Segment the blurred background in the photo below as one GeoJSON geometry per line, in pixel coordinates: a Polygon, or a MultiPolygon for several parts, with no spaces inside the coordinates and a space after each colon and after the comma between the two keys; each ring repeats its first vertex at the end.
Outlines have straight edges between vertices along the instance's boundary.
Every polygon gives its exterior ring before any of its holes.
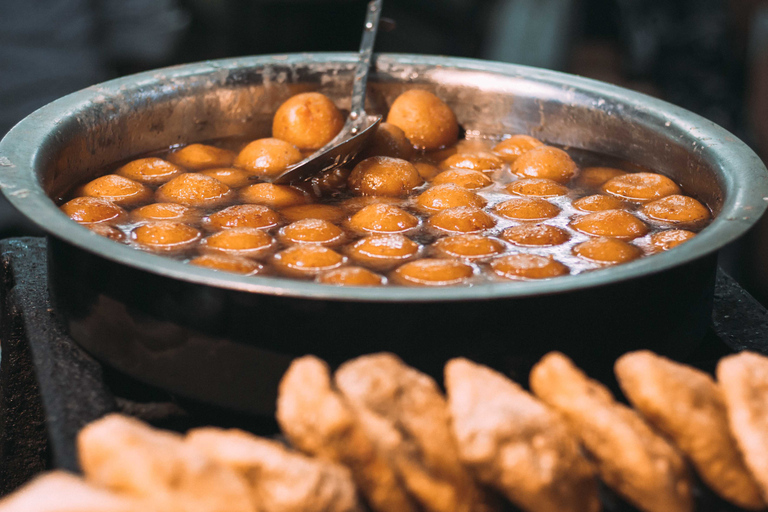
{"type": "MultiPolygon", "coordinates": [[[[376,51],[453,55],[517,63],[570,72],[624,86],[670,101],[710,119],[736,134],[768,160],[768,0],[385,0],[383,16],[396,22],[394,31],[380,31],[376,51]]],[[[0,0],[0,136],[35,109],[60,96],[113,77],[171,64],[245,55],[309,51],[356,51],[366,4],[366,0],[0,0]]],[[[768,302],[768,223],[765,218],[745,241],[723,254],[722,265],[764,303],[768,302]]],[[[37,233],[5,203],[0,203],[0,238],[37,233]]]]}

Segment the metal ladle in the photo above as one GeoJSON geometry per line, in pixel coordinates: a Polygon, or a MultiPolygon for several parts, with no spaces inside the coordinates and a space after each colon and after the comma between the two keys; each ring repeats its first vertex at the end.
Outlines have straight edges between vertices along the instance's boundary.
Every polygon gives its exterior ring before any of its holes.
{"type": "Polygon", "coordinates": [[[382,119],[382,115],[368,115],[364,109],[366,89],[374,43],[378,27],[383,0],[371,0],[368,5],[357,65],[355,71],[351,101],[351,111],[341,131],[328,143],[312,155],[286,170],[271,181],[278,184],[289,183],[347,163],[357,155],[375,132],[382,119]]]}

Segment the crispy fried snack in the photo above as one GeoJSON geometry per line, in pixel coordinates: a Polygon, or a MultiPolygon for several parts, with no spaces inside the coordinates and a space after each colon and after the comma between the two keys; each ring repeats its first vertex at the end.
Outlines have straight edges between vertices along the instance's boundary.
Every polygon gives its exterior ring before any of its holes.
{"type": "Polygon", "coordinates": [[[768,357],[746,351],[739,354],[726,357],[720,360],[716,372],[718,382],[723,393],[731,431],[744,457],[745,463],[761,489],[763,498],[768,502],[768,357]]]}
{"type": "Polygon", "coordinates": [[[691,461],[704,482],[721,497],[743,508],[757,511],[765,507],[760,491],[746,467],[729,429],[726,409],[721,392],[714,380],[703,372],[644,350],[625,354],[616,361],[615,372],[622,390],[634,407],[655,427],[669,438],[691,461]]]}
{"type": "Polygon", "coordinates": [[[487,367],[460,358],[449,361],[445,368],[445,379],[453,429],[462,461],[471,468],[481,482],[497,489],[518,506],[529,512],[593,512],[601,509],[593,466],[582,455],[575,435],[560,415],[536,399],[511,380],[487,367]]]}
{"type": "Polygon", "coordinates": [[[87,481],[119,493],[148,499],[157,504],[159,509],[177,512],[253,512],[246,483],[235,471],[210,459],[197,449],[185,443],[180,435],[155,429],[135,419],[116,414],[112,414],[90,424],[81,431],[78,437],[80,463],[87,481]]]}
{"type": "Polygon", "coordinates": [[[191,430],[187,435],[187,442],[199,449],[211,458],[237,471],[249,483],[254,510],[265,512],[361,512],[361,508],[349,470],[342,465],[316,458],[311,458],[287,448],[277,441],[261,438],[240,430],[224,430],[210,427],[191,430]]]}
{"type": "Polygon", "coordinates": [[[385,456],[366,434],[357,417],[331,384],[330,372],[326,363],[314,356],[305,356],[294,361],[282,379],[279,387],[277,405],[277,420],[283,432],[293,445],[306,453],[343,464],[349,468],[358,487],[372,509],[376,512],[417,512],[418,509],[385,456]]]}
{"type": "Polygon", "coordinates": [[[605,483],[645,512],[688,512],[692,510],[691,482],[683,459],[673,447],[646,424],[635,411],[615,401],[610,392],[598,382],[590,379],[563,354],[553,352],[548,354],[533,367],[530,378],[531,389],[539,398],[562,413],[596,461],[599,473],[605,483]]]}

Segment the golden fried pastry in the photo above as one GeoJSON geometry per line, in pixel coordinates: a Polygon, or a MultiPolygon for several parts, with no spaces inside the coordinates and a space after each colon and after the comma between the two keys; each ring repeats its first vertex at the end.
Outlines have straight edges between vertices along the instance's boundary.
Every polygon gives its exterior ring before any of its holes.
{"type": "Polygon", "coordinates": [[[337,206],[324,204],[308,204],[293,206],[279,210],[285,219],[291,222],[306,219],[318,219],[333,223],[337,223],[344,219],[344,211],[337,206]]]}
{"type": "Polygon", "coordinates": [[[226,229],[215,233],[202,240],[200,249],[204,252],[209,253],[252,258],[257,258],[265,256],[274,248],[275,240],[262,229],[250,228],[245,227],[226,229]]]}
{"type": "Polygon", "coordinates": [[[180,174],[186,172],[183,168],[160,158],[154,157],[136,159],[122,166],[115,171],[116,174],[135,181],[148,185],[158,185],[168,181],[180,174]]]}
{"type": "Polygon", "coordinates": [[[519,197],[510,199],[498,204],[494,208],[495,212],[503,217],[514,220],[527,221],[539,221],[549,219],[555,217],[560,213],[560,209],[552,203],[542,199],[527,197],[519,197]]]}
{"type": "Polygon", "coordinates": [[[625,354],[616,361],[615,372],[622,390],[633,406],[644,416],[646,420],[675,444],[691,462],[704,482],[721,497],[743,508],[757,511],[765,507],[760,491],[746,467],[729,429],[727,413],[721,391],[709,375],[697,369],[678,363],[645,350],[625,354]]]}
{"type": "Polygon", "coordinates": [[[344,189],[347,185],[348,177],[351,172],[350,169],[343,167],[336,167],[336,168],[324,171],[322,171],[314,176],[312,178],[310,182],[316,193],[332,194],[337,191],[344,189]]]}
{"type": "Polygon", "coordinates": [[[579,210],[587,212],[595,212],[609,210],[617,210],[622,208],[624,204],[621,200],[615,197],[601,194],[594,194],[596,195],[586,196],[572,202],[572,206],[579,210]]]}
{"type": "Polygon", "coordinates": [[[528,512],[596,512],[601,509],[594,469],[582,454],[575,436],[562,417],[504,376],[488,368],[462,358],[449,361],[444,368],[452,430],[457,443],[460,459],[480,482],[498,490],[516,505],[528,512]]]}
{"type": "Polygon", "coordinates": [[[318,283],[341,286],[379,286],[385,284],[385,279],[381,276],[362,267],[352,266],[346,266],[319,274],[316,280],[318,283]]]}
{"type": "Polygon", "coordinates": [[[441,172],[433,178],[432,183],[435,185],[450,183],[468,189],[473,190],[483,188],[492,184],[493,180],[483,172],[474,170],[457,168],[458,169],[449,169],[441,172]]]}
{"type": "Polygon", "coordinates": [[[552,197],[565,195],[569,191],[566,187],[555,181],[549,179],[537,178],[526,178],[515,181],[506,187],[507,192],[523,196],[544,197],[552,197]]]}
{"type": "Polygon", "coordinates": [[[444,209],[462,206],[481,208],[485,206],[486,202],[482,197],[471,191],[453,184],[444,184],[430,187],[422,193],[416,198],[416,204],[421,208],[428,211],[436,211],[444,209]]]}
{"type": "Polygon", "coordinates": [[[415,512],[419,510],[385,455],[374,441],[370,439],[359,420],[342,397],[332,386],[329,368],[324,362],[312,355],[294,360],[280,382],[278,393],[276,417],[282,431],[292,445],[306,453],[323,459],[341,463],[349,468],[357,486],[374,512],[415,512]]]}
{"type": "Polygon", "coordinates": [[[457,119],[450,107],[434,94],[426,90],[411,89],[400,94],[390,107],[386,122],[401,128],[412,145],[418,149],[427,150],[433,150],[452,145],[457,142],[459,130],[457,119]]]}
{"type": "Polygon", "coordinates": [[[347,248],[347,252],[352,259],[377,270],[385,270],[418,256],[420,248],[419,244],[400,234],[389,234],[385,235],[373,235],[359,240],[347,248]]]}
{"type": "Polygon", "coordinates": [[[665,197],[671,195],[680,193],[680,188],[670,179],[665,176],[659,174],[646,172],[639,172],[637,173],[629,173],[618,176],[607,181],[601,188],[603,192],[626,200],[638,203],[644,203],[665,197]]]}
{"type": "Polygon", "coordinates": [[[244,169],[258,176],[269,177],[275,177],[285,171],[288,167],[301,161],[303,156],[297,147],[290,143],[276,138],[264,138],[253,141],[244,147],[237,156],[234,164],[238,167],[244,169]]]}
{"type": "Polygon", "coordinates": [[[438,255],[473,260],[482,259],[497,255],[504,251],[504,244],[495,238],[473,234],[461,234],[442,238],[436,241],[432,246],[438,255]]]}
{"type": "Polygon", "coordinates": [[[346,258],[333,250],[320,245],[304,244],[292,246],[274,255],[272,259],[273,264],[277,270],[286,275],[296,277],[304,277],[313,276],[320,272],[336,268],[341,266],[346,263],[346,258]]]}
{"type": "Polygon", "coordinates": [[[436,383],[428,376],[406,365],[393,354],[381,353],[356,358],[341,365],[333,377],[336,385],[361,420],[369,435],[388,456],[409,491],[427,512],[473,512],[489,508],[483,495],[459,460],[457,446],[451,433],[448,406],[436,383]]]}
{"type": "Polygon", "coordinates": [[[528,135],[518,134],[510,137],[500,142],[493,147],[492,151],[506,162],[513,163],[520,155],[529,150],[544,145],[541,141],[528,135]]]}
{"type": "Polygon", "coordinates": [[[104,237],[117,242],[121,242],[125,241],[125,234],[121,231],[112,226],[105,224],[101,224],[98,223],[94,224],[85,224],[83,225],[92,231],[97,234],[104,237]]]}
{"type": "Polygon", "coordinates": [[[234,255],[220,254],[203,254],[190,260],[188,264],[210,268],[216,270],[229,272],[251,276],[257,274],[263,270],[263,265],[250,259],[234,255]]]}
{"type": "Polygon", "coordinates": [[[491,266],[492,270],[498,275],[505,278],[515,280],[546,279],[568,274],[568,268],[551,256],[543,256],[534,254],[520,253],[514,253],[503,256],[492,261],[491,266]]]}
{"type": "Polygon", "coordinates": [[[613,178],[627,174],[626,171],[610,167],[588,167],[583,169],[578,178],[577,181],[579,185],[589,188],[596,188],[613,178]]]}
{"type": "Polygon", "coordinates": [[[492,153],[483,152],[479,153],[457,153],[447,158],[440,163],[440,168],[444,170],[451,169],[460,169],[480,171],[493,171],[502,168],[504,161],[500,158],[492,153]]]}
{"type": "Polygon", "coordinates": [[[192,223],[199,220],[200,213],[195,209],[176,203],[153,203],[137,208],[131,212],[132,219],[136,221],[166,221],[187,222],[192,223]]]}
{"type": "Polygon", "coordinates": [[[331,100],[323,94],[316,92],[308,92],[295,95],[284,102],[278,109],[273,118],[272,131],[272,136],[292,144],[302,150],[317,150],[329,142],[341,131],[344,121],[341,113],[331,100]]]}
{"type": "Polygon", "coordinates": [[[356,212],[367,206],[374,204],[384,204],[401,207],[405,206],[407,202],[405,199],[393,197],[381,196],[358,196],[349,198],[339,203],[340,207],[349,212],[356,212]]]}
{"type": "Polygon", "coordinates": [[[84,427],[78,435],[77,442],[80,465],[87,481],[93,484],[128,496],[151,499],[158,506],[158,510],[170,510],[183,512],[253,512],[246,482],[235,471],[207,457],[203,452],[184,442],[180,435],[155,429],[135,419],[117,414],[111,414],[84,427]]]}
{"type": "Polygon", "coordinates": [[[72,219],[81,224],[108,223],[116,223],[122,221],[126,216],[126,211],[122,208],[107,200],[91,197],[78,197],[69,201],[60,207],[63,212],[72,219]]]}
{"type": "Polygon", "coordinates": [[[440,210],[428,219],[428,224],[432,227],[436,229],[453,233],[468,233],[477,232],[489,229],[495,226],[496,222],[494,218],[483,210],[478,208],[463,206],[440,210]]]}
{"type": "Polygon", "coordinates": [[[709,209],[697,200],[687,196],[675,194],[648,203],[643,206],[642,212],[651,219],[664,222],[694,224],[700,223],[709,219],[710,215],[709,209]]]}
{"type": "Polygon", "coordinates": [[[621,240],[610,238],[594,238],[578,244],[574,247],[572,252],[576,255],[600,264],[609,265],[628,262],[638,258],[642,255],[642,251],[638,247],[621,240]]]}
{"type": "Polygon", "coordinates": [[[219,181],[229,187],[235,189],[243,187],[251,182],[249,178],[251,174],[241,169],[230,167],[222,167],[218,168],[211,168],[200,171],[199,174],[211,177],[219,181]]]}
{"type": "Polygon", "coordinates": [[[309,457],[288,449],[277,441],[261,438],[237,429],[226,430],[210,427],[194,429],[187,433],[186,442],[204,453],[213,460],[236,471],[248,483],[254,510],[266,512],[357,512],[362,510],[356,494],[356,490],[348,469],[336,463],[309,457]]]}
{"type": "Polygon", "coordinates": [[[430,181],[442,171],[437,167],[429,163],[425,162],[415,162],[414,165],[422,179],[426,181],[430,181]]]}
{"type": "Polygon", "coordinates": [[[134,229],[131,233],[131,239],[140,247],[148,250],[168,252],[174,252],[189,249],[198,243],[202,235],[198,229],[183,223],[168,221],[160,221],[142,225],[134,229]]]}
{"type": "Polygon", "coordinates": [[[260,204],[271,208],[278,209],[309,203],[312,201],[311,197],[304,191],[296,187],[285,185],[278,185],[270,183],[258,183],[245,187],[239,191],[239,197],[243,203],[252,204],[260,204]]]}
{"type": "Polygon", "coordinates": [[[695,233],[685,230],[674,230],[668,230],[652,234],[650,239],[653,247],[656,251],[665,251],[675,247],[692,238],[695,237],[695,233]]]}
{"type": "Polygon", "coordinates": [[[193,170],[199,170],[211,168],[231,166],[235,158],[235,154],[231,151],[213,146],[196,143],[186,146],[169,154],[168,159],[172,162],[180,166],[193,170]]]}
{"type": "Polygon", "coordinates": [[[571,238],[568,232],[558,227],[545,224],[523,224],[507,228],[500,234],[501,238],[513,244],[524,247],[544,247],[560,245],[566,242],[571,238]]]}
{"type": "Polygon", "coordinates": [[[422,286],[448,286],[461,284],[473,276],[474,270],[472,266],[454,260],[426,258],[403,264],[393,272],[392,279],[399,284],[422,286]]]}
{"type": "Polygon", "coordinates": [[[639,219],[630,213],[623,210],[606,210],[587,214],[576,218],[569,224],[572,228],[578,231],[589,235],[607,237],[628,240],[643,236],[648,232],[648,227],[639,219]]]}
{"type": "Polygon", "coordinates": [[[511,165],[511,171],[521,177],[550,179],[559,183],[566,183],[572,179],[578,172],[578,167],[568,154],[564,151],[550,146],[539,146],[525,152],[516,159],[511,165]]]}
{"type": "Polygon", "coordinates": [[[768,404],[765,399],[768,394],[768,358],[757,353],[745,351],[738,354],[725,357],[718,363],[716,373],[718,382],[726,407],[730,429],[743,457],[747,467],[761,490],[764,501],[768,502],[768,404]]]}
{"type": "Polygon", "coordinates": [[[690,477],[680,454],[663,438],[657,434],[630,408],[615,401],[609,390],[600,383],[589,378],[561,353],[551,352],[534,366],[530,375],[530,386],[535,395],[562,414],[594,460],[601,478],[610,487],[644,512],[691,512],[693,508],[690,477]]]}
{"type": "Polygon", "coordinates": [[[202,220],[209,229],[215,230],[241,227],[267,229],[277,226],[281,220],[280,216],[271,209],[265,206],[248,204],[231,206],[215,213],[202,220]]]}
{"type": "Polygon", "coordinates": [[[294,222],[280,229],[278,236],[281,241],[286,244],[315,244],[329,246],[337,245],[345,241],[345,236],[343,231],[335,225],[327,221],[309,218],[294,222]]]}
{"type": "Polygon", "coordinates": [[[366,158],[355,166],[348,178],[348,188],[357,195],[363,195],[401,197],[407,196],[414,188],[422,184],[423,180],[414,166],[406,160],[384,156],[366,158]]]}
{"type": "Polygon", "coordinates": [[[79,190],[80,194],[85,196],[107,200],[119,206],[126,207],[130,207],[151,201],[153,194],[152,190],[146,186],[136,181],[114,174],[107,174],[91,181],[85,185],[79,190]]]}
{"type": "Polygon", "coordinates": [[[396,206],[385,204],[371,204],[361,209],[351,217],[348,223],[349,227],[359,232],[382,233],[402,233],[411,230],[419,225],[418,218],[396,206]]]}
{"type": "Polygon", "coordinates": [[[222,205],[231,201],[233,193],[229,187],[215,178],[196,173],[186,173],[177,176],[157,189],[156,196],[159,202],[171,202],[193,207],[202,207],[209,208],[222,205]]]}
{"type": "Polygon", "coordinates": [[[362,154],[363,159],[374,156],[383,156],[409,160],[413,157],[415,152],[413,147],[402,129],[395,125],[387,122],[382,122],[379,125],[370,143],[365,149],[362,154]]]}

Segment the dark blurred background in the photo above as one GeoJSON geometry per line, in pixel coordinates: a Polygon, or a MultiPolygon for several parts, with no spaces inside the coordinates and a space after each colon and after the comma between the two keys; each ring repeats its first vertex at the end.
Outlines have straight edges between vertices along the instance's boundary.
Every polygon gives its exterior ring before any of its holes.
{"type": "MultiPolygon", "coordinates": [[[[617,84],[665,99],[713,120],[752,145],[764,159],[768,158],[768,1],[758,0],[385,0],[383,16],[396,22],[394,31],[380,31],[376,51],[439,54],[497,60],[561,70],[617,84]]],[[[309,51],[351,51],[357,49],[366,2],[362,0],[0,0],[0,136],[33,110],[65,94],[110,78],[170,64],[244,55],[309,51]]],[[[764,220],[745,242],[723,254],[723,265],[764,302],[768,301],[768,222],[764,220]]],[[[0,238],[36,232],[33,227],[19,218],[6,203],[0,203],[0,238]]]]}

